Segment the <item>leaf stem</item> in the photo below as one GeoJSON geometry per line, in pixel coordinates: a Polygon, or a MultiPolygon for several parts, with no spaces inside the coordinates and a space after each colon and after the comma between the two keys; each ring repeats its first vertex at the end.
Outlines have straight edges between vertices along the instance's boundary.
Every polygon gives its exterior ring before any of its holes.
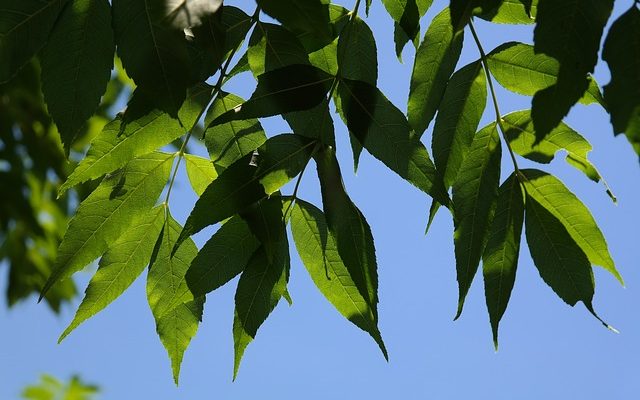
{"type": "Polygon", "coordinates": [[[499,108],[497,98],[493,84],[493,82],[488,63],[486,54],[484,50],[474,27],[473,21],[470,19],[469,25],[471,32],[481,57],[481,62],[488,84],[496,116],[496,122],[502,134],[503,139],[506,144],[517,176],[520,177],[520,172],[514,152],[509,141],[507,140],[504,127],[503,122],[499,108]]]}

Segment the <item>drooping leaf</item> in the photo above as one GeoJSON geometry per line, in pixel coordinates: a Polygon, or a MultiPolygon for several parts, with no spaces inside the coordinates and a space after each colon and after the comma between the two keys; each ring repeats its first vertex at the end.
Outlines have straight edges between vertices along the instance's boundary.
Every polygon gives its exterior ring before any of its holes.
{"type": "MultiPolygon", "coordinates": [[[[247,154],[252,152],[259,147],[267,140],[266,135],[261,125],[257,119],[248,119],[246,120],[230,121],[226,123],[209,127],[204,134],[206,146],[216,169],[219,172],[227,168],[236,161],[247,154]]],[[[209,110],[205,119],[205,126],[209,126],[213,120],[231,110],[235,107],[243,103],[242,99],[236,95],[220,91],[209,110]]]]}
{"type": "Polygon", "coordinates": [[[427,12],[433,1],[431,0],[382,0],[383,4],[395,22],[395,32],[394,36],[396,44],[396,53],[399,57],[405,45],[408,41],[414,42],[418,40],[420,33],[420,18],[427,12]]]}
{"type": "Polygon", "coordinates": [[[450,18],[449,9],[446,8],[434,18],[416,52],[410,86],[410,92],[408,102],[408,120],[417,135],[421,136],[427,128],[439,107],[450,77],[454,70],[461,53],[464,31],[454,34],[450,18]]]}
{"type": "MultiPolygon", "coordinates": [[[[557,82],[560,66],[557,60],[544,54],[534,52],[534,47],[527,44],[515,42],[508,42],[499,46],[486,56],[491,73],[502,86],[511,91],[519,94],[531,96],[535,95],[537,91],[550,87],[557,82]]],[[[606,109],[606,106],[598,85],[594,78],[590,76],[588,88],[578,102],[585,104],[598,103],[606,109]]]]}
{"type": "Polygon", "coordinates": [[[377,321],[378,285],[377,265],[373,238],[370,228],[364,216],[351,200],[346,191],[343,184],[339,166],[333,149],[326,148],[315,156],[320,184],[324,211],[329,229],[335,240],[339,255],[348,271],[360,294],[364,297],[374,317],[377,321]]]}
{"type": "Polygon", "coordinates": [[[556,59],[560,63],[557,82],[553,85],[536,93],[532,103],[532,115],[538,141],[545,137],[553,128],[557,126],[575,103],[583,96],[589,85],[588,74],[592,73],[596,64],[603,29],[607,22],[613,6],[613,0],[538,0],[537,21],[534,33],[535,52],[545,54],[556,59]]]}
{"type": "MultiPolygon", "coordinates": [[[[543,139],[536,143],[536,136],[529,110],[513,112],[503,117],[502,124],[505,129],[504,134],[514,152],[533,161],[544,163],[550,163],[554,158],[556,153],[561,150],[566,150],[566,161],[571,165],[582,172],[590,179],[598,183],[603,179],[595,167],[588,159],[588,153],[592,150],[592,146],[585,138],[562,122],[543,139]]],[[[615,202],[615,195],[607,188],[607,192],[615,202]]]]}
{"type": "Polygon", "coordinates": [[[437,202],[438,201],[432,199],[431,204],[429,210],[429,214],[427,222],[427,225],[425,229],[425,235],[427,235],[429,231],[437,213],[441,206],[441,204],[437,202]]]}
{"type": "Polygon", "coordinates": [[[218,175],[213,165],[212,161],[204,158],[189,154],[185,154],[185,164],[188,178],[195,193],[200,197],[204,191],[218,175]]]}
{"type": "Polygon", "coordinates": [[[53,271],[42,291],[41,297],[57,282],[80,270],[100,256],[131,226],[137,223],[147,210],[153,206],[168,180],[174,154],[154,152],[131,161],[116,174],[106,177],[102,182],[79,206],[69,225],[58,251],[53,271]]]}
{"type": "Polygon", "coordinates": [[[285,223],[283,213],[283,205],[282,198],[277,193],[249,206],[244,210],[240,212],[240,216],[244,219],[253,235],[258,239],[267,257],[268,261],[272,261],[279,249],[282,236],[286,234],[285,229],[285,223]]]}
{"type": "Polygon", "coordinates": [[[582,301],[590,312],[606,326],[609,326],[598,317],[593,309],[592,302],[594,291],[594,279],[590,261],[581,248],[576,243],[565,227],[548,209],[529,195],[526,200],[526,237],[532,258],[542,278],[564,302],[574,307],[578,301],[582,301]]]}
{"type": "Polygon", "coordinates": [[[484,282],[486,302],[493,334],[494,347],[498,349],[498,331],[499,323],[506,310],[515,281],[525,209],[522,188],[517,177],[514,172],[500,187],[498,193],[495,215],[489,229],[487,244],[482,257],[484,282]]]}
{"type": "Polygon", "coordinates": [[[640,43],[637,39],[640,35],[640,12],[637,2],[612,25],[605,42],[602,58],[608,63],[611,74],[611,81],[605,87],[604,91],[611,115],[611,121],[615,134],[625,133],[629,142],[633,145],[636,152],[640,155],[640,43]]]}
{"type": "Polygon", "coordinates": [[[299,64],[308,64],[309,61],[307,53],[302,45],[293,33],[280,25],[259,22],[256,26],[250,38],[247,54],[249,66],[252,72],[256,77],[270,71],[290,65],[299,64]]]}
{"type": "Polygon", "coordinates": [[[478,17],[495,23],[504,24],[534,24],[537,11],[537,6],[538,0],[503,0],[499,7],[484,13],[481,12],[477,14],[478,17]]]}
{"type": "Polygon", "coordinates": [[[501,153],[500,138],[495,124],[491,124],[481,130],[476,134],[456,180],[453,185],[454,240],[457,276],[459,288],[459,298],[456,319],[461,315],[465,299],[475,275],[488,238],[490,225],[493,218],[500,177],[501,153]]]}
{"type": "Polygon", "coordinates": [[[233,328],[234,346],[234,380],[237,375],[242,357],[247,346],[255,337],[259,328],[269,315],[286,292],[286,271],[290,263],[288,243],[285,235],[282,235],[279,250],[270,260],[263,247],[259,247],[253,254],[239,280],[235,296],[235,308],[233,328]]]}
{"type": "Polygon", "coordinates": [[[346,26],[339,37],[337,50],[338,54],[338,65],[340,77],[352,80],[362,81],[374,86],[376,85],[378,76],[378,66],[376,45],[373,33],[367,24],[361,19],[356,17],[346,26]]]}
{"type": "Polygon", "coordinates": [[[85,296],[80,305],[73,320],[61,335],[58,341],[60,342],[83,322],[104,309],[127,289],[143,271],[150,262],[155,243],[154,239],[159,235],[164,223],[164,207],[159,206],[147,212],[142,220],[134,225],[121,236],[101,258],[98,269],[92,278],[85,292],[85,296]]]}
{"type": "Polygon", "coordinates": [[[374,156],[399,175],[422,191],[430,195],[443,204],[449,205],[448,195],[437,175],[433,164],[426,149],[419,139],[411,134],[411,130],[404,114],[397,108],[375,87],[360,81],[342,80],[338,87],[341,101],[341,105],[349,130],[360,143],[374,156]]]}
{"type": "Polygon", "coordinates": [[[330,21],[330,11],[328,2],[321,0],[307,0],[303,1],[295,0],[281,0],[277,1],[263,0],[256,0],[262,11],[281,22],[287,28],[296,34],[303,33],[309,33],[311,38],[315,41],[319,47],[331,42],[333,38],[330,21]]]}
{"type": "Polygon", "coordinates": [[[155,7],[152,17],[155,23],[169,26],[176,29],[184,29],[202,25],[207,17],[217,12],[222,5],[223,0],[164,0],[155,7]]]}
{"type": "Polygon", "coordinates": [[[134,120],[124,124],[122,117],[118,116],[111,122],[105,126],[100,134],[93,139],[87,154],[59,190],[60,194],[80,183],[103,176],[120,168],[132,159],[151,152],[173,141],[185,133],[178,120],[173,118],[169,114],[157,109],[152,109],[147,113],[134,120]]]}
{"type": "Polygon", "coordinates": [[[221,226],[219,230],[207,241],[192,262],[186,275],[186,279],[189,290],[197,297],[202,296],[222,286],[239,274],[244,270],[251,256],[257,249],[260,243],[251,232],[246,222],[241,217],[233,217],[221,226]]]}
{"type": "Polygon", "coordinates": [[[325,297],[341,314],[355,325],[371,335],[378,345],[386,358],[388,358],[385,346],[379,331],[374,312],[375,304],[371,305],[360,293],[353,278],[340,257],[335,240],[330,232],[323,212],[311,204],[297,199],[291,214],[291,227],[294,240],[300,257],[316,286],[325,297]]]}
{"type": "Polygon", "coordinates": [[[187,40],[182,29],[175,29],[158,22],[158,13],[163,11],[161,2],[156,2],[149,4],[147,0],[112,0],[113,13],[113,24],[117,46],[117,51],[128,74],[142,91],[150,93],[149,99],[162,106],[164,110],[175,114],[185,98],[191,72],[190,56],[188,50],[187,40]]]}
{"type": "Polygon", "coordinates": [[[616,268],[613,260],[610,255],[606,241],[589,210],[562,182],[553,176],[542,171],[531,169],[521,170],[526,191],[528,197],[533,199],[549,212],[556,219],[564,226],[570,236],[586,255],[590,263],[600,266],[612,274],[623,285],[623,280],[616,268]]]}
{"type": "Polygon", "coordinates": [[[182,359],[185,351],[196,332],[202,317],[204,297],[196,297],[188,290],[185,275],[192,261],[198,252],[194,242],[189,239],[182,243],[173,256],[172,251],[182,227],[166,209],[166,220],[154,248],[147,278],[147,298],[156,323],[156,329],[161,341],[166,349],[171,360],[174,380],[177,385],[182,359]]]}
{"type": "Polygon", "coordinates": [[[442,176],[446,187],[450,187],[456,179],[458,172],[469,149],[486,105],[486,80],[480,62],[476,61],[462,68],[453,75],[447,87],[440,105],[433,132],[432,147],[435,165],[437,169],[442,176]]]}
{"type": "Polygon", "coordinates": [[[0,17],[0,67],[0,83],[6,82],[44,46],[51,30],[59,14],[67,0],[4,0],[0,17]]]}
{"type": "Polygon", "coordinates": [[[115,49],[113,33],[111,26],[111,8],[108,0],[70,0],[68,6],[64,8],[57,23],[51,32],[41,55],[42,75],[42,87],[48,111],[54,119],[60,133],[62,141],[67,151],[82,127],[97,108],[110,77],[115,49]]]}
{"type": "Polygon", "coordinates": [[[323,71],[313,66],[296,64],[273,70],[258,76],[258,84],[256,89],[249,100],[216,118],[210,123],[209,127],[237,120],[272,116],[284,113],[309,109],[320,103],[325,97],[334,78],[323,71]]]}
{"type": "Polygon", "coordinates": [[[198,232],[207,226],[217,223],[243,210],[250,205],[275,192],[299,173],[307,163],[314,149],[315,142],[297,135],[285,134],[268,139],[259,149],[257,158],[250,154],[238,160],[218,176],[205,190],[196,203],[185,224],[183,231],[178,240],[178,245],[186,238],[198,232]]]}

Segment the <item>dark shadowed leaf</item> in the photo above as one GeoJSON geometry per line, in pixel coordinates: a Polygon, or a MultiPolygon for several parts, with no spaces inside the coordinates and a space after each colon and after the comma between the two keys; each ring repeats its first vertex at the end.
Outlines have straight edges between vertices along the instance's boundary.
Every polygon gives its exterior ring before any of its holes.
{"type": "Polygon", "coordinates": [[[629,141],[633,145],[636,152],[640,155],[640,41],[636,39],[640,36],[640,12],[637,2],[614,23],[609,31],[604,47],[602,57],[608,64],[611,71],[611,82],[605,86],[604,92],[611,116],[611,123],[616,134],[625,133],[629,141]]]}
{"type": "Polygon", "coordinates": [[[83,125],[96,110],[110,77],[115,49],[114,37],[111,25],[111,9],[108,0],[71,0],[60,16],[41,55],[42,75],[42,88],[49,112],[56,123],[63,143],[67,152],[83,125]]]}
{"type": "Polygon", "coordinates": [[[283,117],[289,125],[295,134],[318,140],[322,143],[329,146],[335,146],[335,133],[333,120],[329,108],[329,102],[327,99],[311,109],[284,114],[283,117]]]}
{"type": "Polygon", "coordinates": [[[482,258],[486,302],[492,329],[494,345],[497,351],[498,345],[498,331],[499,323],[506,310],[514,284],[516,275],[524,216],[524,200],[520,183],[514,172],[500,187],[498,193],[496,209],[494,218],[490,226],[487,243],[482,258]]]}
{"type": "Polygon", "coordinates": [[[463,41],[463,31],[454,34],[450,18],[449,9],[447,8],[434,18],[426,33],[422,42],[417,50],[411,78],[410,91],[408,102],[408,120],[417,135],[421,136],[427,128],[439,107],[450,77],[454,70],[459,58],[463,41]]]}
{"type": "Polygon", "coordinates": [[[451,22],[456,32],[462,30],[466,26],[473,14],[494,14],[504,0],[450,0],[451,22]]]}
{"type": "Polygon", "coordinates": [[[260,22],[256,26],[250,38],[247,54],[249,65],[253,74],[257,77],[262,74],[285,66],[297,64],[309,64],[307,52],[294,34],[282,26],[278,25],[260,22]]]}
{"type": "Polygon", "coordinates": [[[328,2],[321,0],[307,0],[303,1],[295,0],[280,0],[276,1],[266,0],[257,0],[258,5],[260,6],[262,11],[281,22],[286,27],[293,32],[297,34],[309,33],[309,40],[313,40],[320,47],[333,41],[333,36],[330,21],[330,10],[328,2]]]}
{"type": "Polygon", "coordinates": [[[396,55],[400,58],[403,48],[409,41],[413,42],[416,46],[420,35],[420,20],[429,9],[433,1],[431,0],[383,0],[382,2],[394,21],[394,39],[396,46],[396,55]]]}
{"type": "Polygon", "coordinates": [[[355,17],[344,29],[339,37],[337,50],[338,54],[338,63],[340,76],[347,79],[363,81],[375,86],[377,82],[378,74],[377,49],[373,33],[366,23],[362,19],[355,17]]]}
{"type": "Polygon", "coordinates": [[[480,131],[476,134],[456,180],[453,185],[454,240],[457,276],[459,288],[459,297],[457,313],[455,319],[459,317],[462,311],[464,302],[475,275],[488,237],[489,229],[493,216],[500,177],[501,153],[500,139],[495,124],[491,124],[480,131]]]}

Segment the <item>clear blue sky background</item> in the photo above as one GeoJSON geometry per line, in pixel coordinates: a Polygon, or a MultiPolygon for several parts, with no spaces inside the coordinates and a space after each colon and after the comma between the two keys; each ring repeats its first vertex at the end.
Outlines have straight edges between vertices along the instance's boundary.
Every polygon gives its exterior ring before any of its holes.
{"type": "MultiPolygon", "coordinates": [[[[231,383],[233,355],[231,330],[235,281],[208,296],[203,323],[185,356],[179,388],[173,384],[168,358],[156,335],[153,320],[146,301],[144,277],[106,310],[81,326],[59,346],[55,340],[71,320],[79,299],[58,316],[32,298],[8,310],[3,298],[0,302],[0,400],[17,399],[21,388],[45,372],[64,378],[76,373],[103,388],[102,399],[247,399],[253,397],[287,399],[386,399],[390,398],[419,399],[489,398],[496,399],[558,399],[635,398],[640,391],[640,321],[637,310],[640,300],[637,226],[640,221],[640,165],[624,137],[614,138],[605,112],[596,105],[575,107],[567,122],[591,141],[595,149],[590,156],[619,198],[618,206],[611,203],[602,186],[589,181],[559,158],[547,169],[558,175],[589,206],[607,238],[613,256],[628,285],[624,289],[609,275],[597,267],[595,306],[600,315],[622,332],[618,336],[602,327],[580,303],[574,308],[568,307],[541,280],[524,245],[521,254],[517,282],[501,328],[500,352],[494,353],[480,274],[475,279],[461,319],[453,323],[457,298],[450,215],[440,212],[428,237],[424,235],[429,199],[365,153],[357,175],[351,174],[351,156],[345,129],[336,119],[339,154],[348,191],[369,220],[376,241],[380,287],[380,327],[390,353],[390,361],[386,363],[372,339],[343,319],[317,291],[292,247],[291,293],[295,303],[291,307],[281,302],[248,348],[236,383],[231,383]]],[[[392,22],[379,1],[375,0],[367,22],[376,30],[381,88],[396,105],[405,110],[414,49],[407,47],[402,65],[395,58],[392,39],[392,22]]],[[[487,52],[505,40],[532,41],[531,27],[496,27],[479,21],[476,25],[487,52]]],[[[196,200],[183,174],[172,197],[172,213],[183,222],[196,200]]],[[[503,113],[529,107],[530,100],[499,90],[498,96],[503,113]]],[[[303,180],[300,196],[320,205],[316,179],[312,167],[303,180]]],[[[479,57],[469,34],[460,66],[479,57]]],[[[251,79],[243,79],[228,88],[246,97],[252,92],[251,79]]],[[[273,119],[263,123],[270,136],[288,130],[281,120],[273,119]]],[[[595,75],[602,86],[610,80],[605,65],[599,65],[595,75]]],[[[425,18],[422,27],[444,6],[445,1],[437,0],[425,18]]],[[[633,1],[619,0],[614,15],[620,15],[633,1]]],[[[82,288],[91,276],[82,271],[76,278],[82,288]]],[[[7,269],[0,269],[0,290],[5,290],[7,269]]],[[[505,157],[503,177],[510,172],[510,164],[505,157]]],[[[208,238],[202,235],[195,238],[200,245],[208,238]]],[[[489,107],[484,122],[493,118],[489,107]]]]}

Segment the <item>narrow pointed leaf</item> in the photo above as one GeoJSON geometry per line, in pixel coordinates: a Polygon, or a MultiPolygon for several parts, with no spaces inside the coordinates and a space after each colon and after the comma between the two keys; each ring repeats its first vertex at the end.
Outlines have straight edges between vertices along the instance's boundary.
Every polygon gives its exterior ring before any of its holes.
{"type": "Polygon", "coordinates": [[[394,21],[395,32],[394,33],[394,40],[396,44],[396,53],[399,58],[405,45],[410,41],[416,43],[420,35],[420,20],[429,9],[433,1],[429,0],[383,0],[382,2],[394,21]]]}
{"type": "Polygon", "coordinates": [[[456,179],[458,172],[469,149],[481,118],[486,106],[486,80],[480,62],[476,61],[462,68],[453,75],[447,87],[436,118],[432,141],[432,147],[435,165],[437,169],[442,176],[446,187],[450,187],[456,179]]]}
{"type": "Polygon", "coordinates": [[[282,198],[277,193],[271,196],[251,205],[241,212],[240,216],[244,219],[253,235],[258,239],[267,256],[268,261],[272,261],[278,251],[282,240],[282,236],[286,234],[283,212],[283,205],[282,198]]]}
{"type": "Polygon", "coordinates": [[[218,175],[211,161],[207,159],[189,154],[185,154],[185,164],[188,178],[195,193],[199,196],[201,196],[205,189],[216,179],[218,175]]]}
{"type": "Polygon", "coordinates": [[[343,80],[338,87],[342,103],[342,107],[349,130],[367,151],[404,179],[443,204],[449,204],[448,195],[436,173],[434,166],[425,147],[418,138],[412,135],[411,130],[404,114],[397,108],[376,88],[364,82],[343,80]]]}
{"type": "Polygon", "coordinates": [[[42,291],[41,297],[58,281],[67,278],[100,256],[132,225],[137,223],[145,212],[153,206],[168,180],[173,160],[174,154],[156,152],[132,160],[120,172],[105,178],[102,182],[79,206],[75,215],[71,220],[59,248],[53,271],[42,291]]]}
{"type": "Polygon", "coordinates": [[[231,121],[272,116],[288,112],[306,110],[322,102],[330,88],[332,82],[334,78],[323,71],[313,66],[296,64],[273,70],[258,76],[258,84],[256,89],[249,100],[214,119],[208,126],[219,125],[231,121]]]}
{"type": "MultiPolygon", "coordinates": [[[[534,47],[527,44],[515,42],[508,42],[499,46],[486,56],[491,73],[502,86],[513,92],[524,95],[533,96],[538,91],[553,85],[557,82],[560,66],[556,59],[544,54],[534,52],[534,47]]],[[[606,109],[606,106],[598,85],[594,78],[590,76],[588,87],[584,95],[578,101],[583,104],[597,103],[606,109]]]]}
{"type": "Polygon", "coordinates": [[[524,200],[521,186],[516,175],[512,174],[499,188],[494,219],[490,226],[487,244],[482,257],[484,282],[486,302],[492,329],[494,345],[498,349],[498,331],[499,323],[506,310],[514,284],[516,275],[524,216],[524,200]]]}
{"type": "Polygon", "coordinates": [[[521,171],[528,197],[532,198],[556,218],[564,227],[575,242],[588,258],[589,262],[602,267],[613,275],[622,285],[624,283],[612,259],[605,239],[588,209],[562,182],[550,174],[538,170],[529,169],[521,171]]]}
{"type": "Polygon", "coordinates": [[[425,229],[425,235],[427,235],[429,231],[437,213],[441,206],[441,204],[437,202],[438,201],[432,199],[431,205],[430,206],[428,219],[426,228],[425,229]]]}
{"type": "Polygon", "coordinates": [[[172,257],[172,249],[181,230],[180,224],[167,212],[167,218],[155,246],[147,278],[147,298],[156,323],[156,329],[161,341],[166,349],[171,360],[174,382],[178,382],[181,362],[185,351],[196,332],[202,316],[204,297],[196,297],[188,290],[185,275],[197,252],[194,242],[189,239],[183,243],[172,257]]]}
{"type": "Polygon", "coordinates": [[[186,279],[188,287],[195,297],[202,296],[222,286],[239,274],[244,270],[251,256],[258,248],[259,242],[251,232],[246,222],[241,217],[233,217],[224,224],[220,228],[204,245],[192,262],[186,275],[186,279]]]}
{"type": "Polygon", "coordinates": [[[234,380],[237,375],[242,357],[247,346],[255,337],[259,328],[273,310],[286,291],[286,281],[285,272],[290,262],[288,244],[284,234],[279,249],[274,258],[269,260],[263,247],[259,247],[253,255],[239,281],[235,296],[235,309],[233,329],[234,345],[234,380]]]}
{"type": "Polygon", "coordinates": [[[484,13],[481,12],[476,15],[483,19],[500,24],[534,24],[537,11],[537,6],[538,0],[503,0],[498,8],[489,11],[484,13]]]}
{"type": "Polygon", "coordinates": [[[500,139],[495,124],[491,124],[477,133],[461,168],[458,177],[453,186],[454,222],[455,231],[454,238],[457,278],[459,287],[459,298],[456,319],[460,316],[468,292],[478,268],[481,257],[488,237],[489,229],[493,216],[500,177],[501,155],[500,139]]]}
{"type": "Polygon", "coordinates": [[[361,19],[356,17],[344,29],[340,35],[337,48],[340,77],[352,80],[362,81],[374,86],[376,85],[378,76],[378,67],[376,43],[372,32],[368,25],[361,19]]]}
{"type": "Polygon", "coordinates": [[[51,30],[60,12],[67,1],[63,0],[38,0],[34,1],[16,0],[4,0],[0,17],[0,66],[0,83],[6,82],[44,46],[51,30]]]}
{"type": "Polygon", "coordinates": [[[49,37],[48,41],[40,57],[42,68],[42,88],[49,112],[57,125],[63,143],[67,151],[82,127],[97,109],[110,77],[115,49],[113,31],[111,27],[111,8],[108,0],[70,0],[69,6],[65,7],[49,37]]]}
{"type": "MultiPolygon", "coordinates": [[[[205,132],[205,144],[209,152],[209,154],[217,171],[221,172],[239,159],[252,152],[263,144],[267,140],[266,135],[261,125],[257,119],[248,119],[246,120],[231,121],[223,124],[209,127],[205,132]]],[[[243,103],[243,99],[235,95],[221,91],[218,95],[209,109],[205,121],[205,126],[211,125],[209,123],[219,116],[233,109],[237,106],[243,103]]]]}
{"type": "Polygon", "coordinates": [[[422,42],[417,49],[411,79],[408,103],[408,121],[418,136],[422,135],[434,117],[443,97],[450,77],[454,71],[461,52],[464,32],[454,33],[451,23],[449,9],[447,8],[434,18],[426,33],[422,42]]]}
{"type": "Polygon", "coordinates": [[[330,232],[324,215],[321,210],[309,203],[297,199],[292,211],[291,222],[292,233],[299,254],[305,266],[316,286],[325,297],[341,314],[355,325],[371,335],[378,345],[386,358],[388,358],[385,346],[379,331],[375,314],[372,310],[376,306],[369,303],[360,293],[349,271],[344,264],[339,254],[335,240],[330,232]]]}
{"type": "Polygon", "coordinates": [[[605,42],[602,58],[608,63],[611,74],[611,81],[605,87],[604,91],[611,115],[611,121],[615,134],[625,133],[629,142],[633,145],[636,152],[640,155],[640,43],[637,39],[640,35],[640,12],[637,2],[612,25],[605,42]]]}
{"type": "Polygon", "coordinates": [[[100,260],[98,269],[92,278],[85,292],[85,296],[80,305],[73,320],[59,338],[59,343],[70,333],[82,323],[105,308],[125,291],[137,278],[150,262],[155,243],[153,239],[158,237],[164,223],[164,208],[160,206],[149,211],[141,221],[123,234],[110,248],[100,260]]]}

